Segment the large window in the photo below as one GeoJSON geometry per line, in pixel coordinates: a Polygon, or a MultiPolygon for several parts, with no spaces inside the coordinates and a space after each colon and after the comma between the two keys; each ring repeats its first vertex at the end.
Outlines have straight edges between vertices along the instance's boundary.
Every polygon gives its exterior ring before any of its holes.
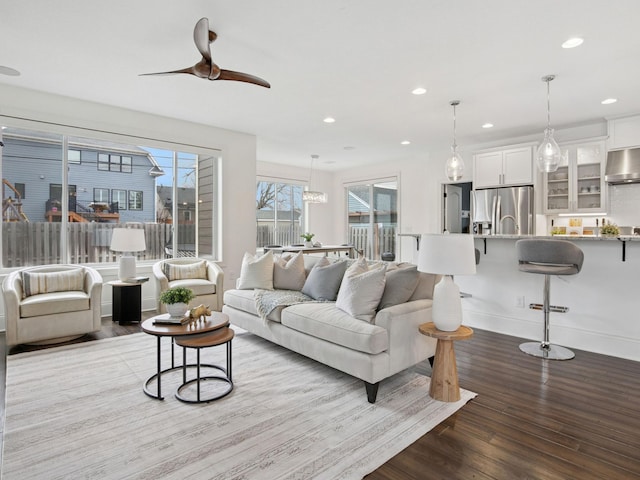
{"type": "Polygon", "coordinates": [[[113,227],[126,226],[145,229],[147,251],[138,254],[138,260],[151,260],[176,255],[203,255],[215,259],[218,252],[218,186],[219,156],[216,151],[200,149],[192,153],[159,150],[143,145],[138,145],[132,136],[130,144],[120,143],[124,136],[106,139],[67,136],[7,126],[0,133],[4,147],[0,148],[0,173],[3,179],[2,258],[2,268],[58,263],[93,263],[116,262],[116,254],[109,249],[113,227]],[[169,188],[169,214],[162,216],[166,206],[161,200],[160,188],[169,188]],[[180,199],[180,206],[171,202],[172,197],[180,199]],[[173,181],[184,176],[185,181],[173,181]],[[28,199],[23,193],[28,189],[28,199]]]}
{"type": "Polygon", "coordinates": [[[302,242],[300,236],[304,231],[304,211],[302,197],[304,186],[263,180],[257,182],[256,197],[257,244],[258,249],[268,245],[289,245],[302,242]]]}
{"type": "Polygon", "coordinates": [[[398,216],[397,205],[398,201],[397,180],[395,178],[349,185],[346,186],[348,229],[348,241],[359,250],[364,252],[366,257],[372,259],[380,259],[382,253],[396,254],[396,242],[395,244],[398,216]]]}

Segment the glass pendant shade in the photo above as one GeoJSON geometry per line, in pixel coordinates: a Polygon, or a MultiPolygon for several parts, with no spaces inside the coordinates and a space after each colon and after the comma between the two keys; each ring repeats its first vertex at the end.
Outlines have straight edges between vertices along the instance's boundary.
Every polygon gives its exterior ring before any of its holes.
{"type": "Polygon", "coordinates": [[[455,147],[452,147],[452,154],[448,158],[445,164],[445,173],[447,177],[450,181],[456,181],[461,179],[463,175],[465,166],[462,158],[455,147]]]}
{"type": "Polygon", "coordinates": [[[304,202],[311,203],[327,203],[327,197],[326,193],[317,191],[312,191],[308,190],[303,192],[302,197],[304,202]]]}
{"type": "Polygon", "coordinates": [[[555,77],[555,75],[549,75],[542,77],[542,81],[546,82],[547,86],[547,126],[544,132],[544,137],[536,153],[536,162],[539,170],[544,173],[548,173],[555,172],[558,168],[562,159],[562,154],[559,146],[552,135],[554,131],[551,127],[550,116],[550,91],[549,84],[555,77]]]}
{"type": "Polygon", "coordinates": [[[451,149],[452,153],[447,159],[445,163],[445,174],[450,181],[457,181],[461,179],[464,173],[465,166],[462,157],[457,151],[456,136],[456,106],[460,104],[459,100],[454,100],[449,103],[453,108],[453,143],[451,149]]]}
{"type": "Polygon", "coordinates": [[[553,129],[549,128],[546,128],[544,134],[544,138],[537,150],[536,159],[538,168],[541,172],[548,173],[555,172],[558,168],[562,159],[561,149],[553,137],[553,129]]]}
{"type": "MultiPolygon", "coordinates": [[[[327,194],[323,192],[310,190],[305,190],[302,195],[303,202],[310,203],[327,203],[327,194]]],[[[309,182],[309,188],[313,187],[312,186],[313,178],[313,162],[320,157],[317,155],[311,155],[311,162],[309,182]]]]}

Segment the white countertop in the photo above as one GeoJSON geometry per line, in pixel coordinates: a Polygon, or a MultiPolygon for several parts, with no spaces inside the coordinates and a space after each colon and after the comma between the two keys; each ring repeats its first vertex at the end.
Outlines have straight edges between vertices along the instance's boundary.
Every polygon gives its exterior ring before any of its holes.
{"type": "Polygon", "coordinates": [[[534,238],[560,239],[573,240],[602,241],[612,241],[616,240],[625,241],[640,241],[640,235],[630,235],[608,236],[584,235],[560,235],[546,236],[528,235],[506,234],[493,234],[491,235],[474,235],[474,238],[479,239],[511,239],[534,238]]]}

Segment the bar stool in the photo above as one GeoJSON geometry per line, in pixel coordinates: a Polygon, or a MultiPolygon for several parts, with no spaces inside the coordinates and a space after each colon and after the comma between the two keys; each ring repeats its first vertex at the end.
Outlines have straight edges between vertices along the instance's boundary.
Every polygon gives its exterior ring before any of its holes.
{"type": "Polygon", "coordinates": [[[544,311],[544,338],[541,343],[533,342],[522,343],[519,347],[524,353],[539,357],[556,360],[571,360],[575,355],[572,351],[564,347],[550,344],[549,339],[549,315],[550,311],[565,313],[569,308],[550,305],[550,275],[573,275],[579,273],[582,267],[584,256],[582,250],[570,241],[550,239],[521,239],[516,242],[516,249],[519,265],[519,270],[525,272],[545,275],[543,297],[543,304],[530,304],[530,308],[544,311]]]}

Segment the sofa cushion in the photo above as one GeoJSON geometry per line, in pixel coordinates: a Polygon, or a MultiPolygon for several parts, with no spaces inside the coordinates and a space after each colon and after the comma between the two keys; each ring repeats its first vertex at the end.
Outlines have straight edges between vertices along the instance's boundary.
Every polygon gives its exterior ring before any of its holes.
{"type": "Polygon", "coordinates": [[[191,278],[189,279],[183,279],[171,281],[169,283],[169,288],[178,287],[183,287],[188,288],[192,290],[196,296],[216,294],[216,285],[215,283],[205,279],[195,278],[191,278]]]}
{"type": "Polygon", "coordinates": [[[336,307],[334,303],[326,303],[309,303],[290,306],[283,310],[281,320],[282,324],[294,330],[355,350],[372,354],[378,354],[388,349],[388,333],[386,329],[354,318],[336,307]]]}
{"type": "Polygon", "coordinates": [[[65,270],[50,272],[35,272],[25,271],[21,271],[24,297],[41,294],[48,293],[66,291],[83,291],[84,287],[84,271],[81,267],[76,269],[65,270]]]}
{"type": "Polygon", "coordinates": [[[378,306],[379,310],[395,305],[406,302],[410,299],[418,284],[419,278],[419,274],[415,265],[409,265],[405,267],[403,266],[386,271],[386,277],[384,291],[378,306]]]}
{"type": "Polygon", "coordinates": [[[238,280],[238,289],[252,289],[257,288],[273,290],[273,252],[269,250],[261,256],[253,255],[245,252],[242,263],[240,277],[238,280]]]}
{"type": "Polygon", "coordinates": [[[162,266],[163,272],[169,281],[185,279],[207,279],[207,265],[206,260],[198,262],[183,264],[174,264],[166,261],[162,266]]]}
{"type": "Polygon", "coordinates": [[[358,319],[369,322],[373,320],[385,286],[385,278],[386,264],[375,264],[370,267],[367,264],[367,260],[363,258],[350,266],[345,273],[337,296],[336,307],[358,319]]]}
{"type": "Polygon", "coordinates": [[[273,289],[295,290],[299,291],[303,288],[306,278],[305,265],[302,251],[291,257],[280,257],[274,260],[273,279],[273,289]]]}
{"type": "Polygon", "coordinates": [[[415,290],[409,299],[409,301],[424,299],[433,299],[433,292],[435,284],[440,280],[441,276],[429,273],[419,272],[419,278],[418,283],[415,290]]]}
{"type": "Polygon", "coordinates": [[[20,304],[20,317],[23,318],[50,315],[78,311],[89,310],[90,306],[89,295],[82,291],[59,291],[61,292],[39,294],[30,296],[24,299],[20,304]]]}
{"type": "MultiPolygon", "coordinates": [[[[246,290],[233,289],[225,291],[224,295],[224,304],[235,309],[252,314],[252,315],[259,316],[259,314],[256,307],[255,294],[253,290],[246,290]]],[[[267,317],[268,320],[280,323],[281,321],[281,313],[286,306],[283,305],[275,308],[267,317]]]]}
{"type": "Polygon", "coordinates": [[[326,257],[322,257],[313,267],[309,273],[302,290],[303,293],[316,300],[323,301],[335,301],[347,266],[346,261],[339,261],[331,264],[326,257]]]}

